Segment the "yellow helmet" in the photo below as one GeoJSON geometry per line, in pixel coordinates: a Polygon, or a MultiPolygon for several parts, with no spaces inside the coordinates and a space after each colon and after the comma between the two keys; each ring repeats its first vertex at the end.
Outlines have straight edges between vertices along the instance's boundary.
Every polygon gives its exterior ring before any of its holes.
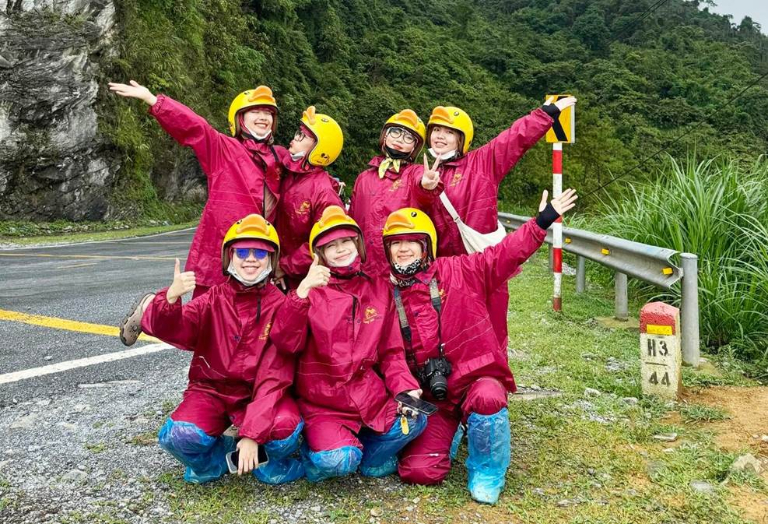
{"type": "Polygon", "coordinates": [[[462,154],[467,154],[474,135],[473,125],[471,119],[467,113],[458,107],[452,107],[436,106],[433,110],[428,123],[428,135],[430,135],[433,126],[443,126],[460,132],[462,135],[460,142],[460,146],[462,154]]]}
{"type": "Polygon", "coordinates": [[[389,240],[394,240],[394,237],[402,235],[426,235],[429,239],[428,247],[430,251],[428,254],[433,261],[436,257],[437,251],[437,236],[435,227],[432,221],[427,214],[420,210],[415,208],[402,208],[390,214],[385,223],[383,231],[383,239],[388,259],[389,257],[388,249],[386,246],[389,240]]]}
{"type": "Polygon", "coordinates": [[[417,135],[417,142],[412,152],[408,157],[409,161],[413,161],[416,157],[424,144],[426,139],[426,128],[423,122],[413,110],[409,109],[405,109],[390,117],[386,122],[381,131],[379,147],[383,152],[387,130],[392,127],[401,127],[411,131],[417,135]]]}
{"type": "Polygon", "coordinates": [[[326,114],[316,113],[315,106],[310,106],[303,113],[301,121],[314,135],[317,143],[307,156],[307,160],[310,165],[325,167],[333,163],[338,157],[342,150],[344,140],[341,128],[335,120],[326,114]]]}
{"type": "Polygon", "coordinates": [[[223,273],[227,276],[230,262],[229,246],[235,242],[243,240],[255,240],[262,241],[273,247],[273,251],[270,255],[271,266],[273,271],[277,268],[279,257],[280,245],[278,236],[274,227],[260,215],[256,214],[251,214],[234,223],[227,232],[222,243],[222,265],[223,273]]]}
{"type": "Polygon", "coordinates": [[[324,211],[320,219],[314,224],[310,233],[309,242],[310,255],[314,258],[316,245],[319,240],[335,230],[353,230],[357,235],[356,242],[358,253],[362,262],[366,261],[366,255],[362,232],[356,221],[346,214],[343,208],[333,205],[327,207],[324,211]]]}
{"type": "Polygon", "coordinates": [[[269,87],[261,85],[255,89],[245,91],[236,96],[230,105],[228,113],[228,119],[230,128],[230,132],[233,137],[239,136],[240,128],[237,118],[238,113],[246,109],[262,106],[272,108],[274,113],[272,127],[272,133],[276,133],[277,121],[277,105],[271,89],[269,87]]]}

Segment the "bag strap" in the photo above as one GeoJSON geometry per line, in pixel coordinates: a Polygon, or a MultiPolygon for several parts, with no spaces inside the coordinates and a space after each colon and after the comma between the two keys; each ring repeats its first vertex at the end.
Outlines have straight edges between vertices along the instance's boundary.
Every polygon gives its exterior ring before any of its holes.
{"type": "Polygon", "coordinates": [[[448,198],[447,194],[443,191],[440,195],[440,199],[446,209],[456,223],[463,223],[456,210],[448,198]]]}

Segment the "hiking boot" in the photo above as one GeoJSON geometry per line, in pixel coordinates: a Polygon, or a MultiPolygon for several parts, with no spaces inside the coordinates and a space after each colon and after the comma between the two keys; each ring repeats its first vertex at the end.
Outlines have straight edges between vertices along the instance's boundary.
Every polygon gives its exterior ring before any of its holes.
{"type": "Polygon", "coordinates": [[[141,324],[145,304],[154,298],[155,293],[147,293],[135,302],[127,316],[123,320],[119,327],[119,335],[120,339],[124,345],[129,346],[133,345],[137,340],[142,331],[141,324]]]}

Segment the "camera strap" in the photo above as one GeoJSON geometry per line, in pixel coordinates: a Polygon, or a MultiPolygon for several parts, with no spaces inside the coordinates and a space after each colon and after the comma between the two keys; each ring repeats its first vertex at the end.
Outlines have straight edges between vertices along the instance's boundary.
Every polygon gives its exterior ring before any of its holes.
{"type": "MultiPolygon", "coordinates": [[[[399,287],[395,286],[394,291],[394,299],[397,311],[401,331],[406,347],[406,356],[410,363],[412,363],[414,368],[417,367],[417,363],[415,354],[412,344],[412,331],[407,319],[399,287]]],[[[437,280],[433,278],[429,284],[431,304],[437,313],[438,319],[438,348],[441,357],[444,357],[441,333],[441,299],[438,288],[437,280]]]]}

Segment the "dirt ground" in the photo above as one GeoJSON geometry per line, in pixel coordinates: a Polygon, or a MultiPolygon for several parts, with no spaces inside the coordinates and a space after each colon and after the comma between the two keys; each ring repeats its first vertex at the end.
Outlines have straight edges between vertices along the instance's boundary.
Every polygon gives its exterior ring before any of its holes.
{"type": "MultiPolygon", "coordinates": [[[[751,453],[763,462],[762,478],[768,483],[768,417],[768,387],[729,387],[724,386],[685,391],[684,399],[691,403],[702,404],[723,409],[728,412],[730,419],[706,424],[716,433],[715,440],[722,449],[740,453],[751,453]]],[[[744,509],[746,517],[760,524],[768,524],[768,501],[765,497],[746,488],[733,486],[731,490],[734,504],[744,509]]]]}

